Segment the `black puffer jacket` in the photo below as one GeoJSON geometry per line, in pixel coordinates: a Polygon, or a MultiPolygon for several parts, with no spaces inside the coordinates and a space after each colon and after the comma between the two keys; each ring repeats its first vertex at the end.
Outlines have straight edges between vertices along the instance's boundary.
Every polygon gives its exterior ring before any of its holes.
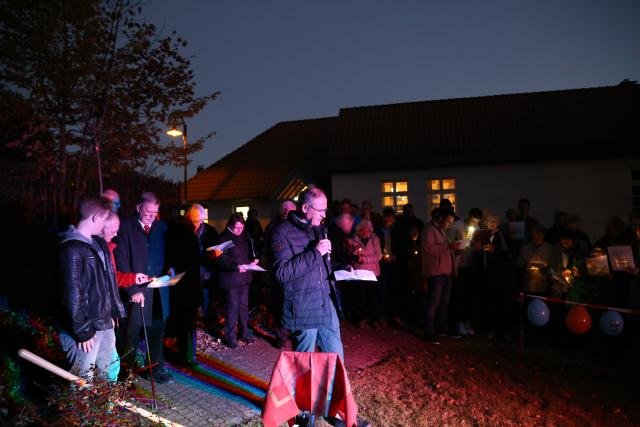
{"type": "Polygon", "coordinates": [[[277,226],[273,232],[271,240],[271,248],[274,255],[274,271],[277,282],[282,286],[284,295],[284,302],[282,323],[284,327],[292,331],[317,328],[329,325],[335,309],[331,299],[327,268],[322,256],[315,248],[319,239],[318,230],[301,221],[295,213],[289,213],[288,219],[277,226]]]}
{"type": "Polygon", "coordinates": [[[119,297],[114,270],[106,243],[103,239],[97,236],[92,237],[102,250],[101,254],[79,233],[72,228],[63,235],[58,252],[58,280],[60,292],[60,328],[68,333],[78,342],[84,342],[89,340],[94,336],[96,331],[112,329],[113,325],[112,319],[125,317],[126,313],[119,297]]]}

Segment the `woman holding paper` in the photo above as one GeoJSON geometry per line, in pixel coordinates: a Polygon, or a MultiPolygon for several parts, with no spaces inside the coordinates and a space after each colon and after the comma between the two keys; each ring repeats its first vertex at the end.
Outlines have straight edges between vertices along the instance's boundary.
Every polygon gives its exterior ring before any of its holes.
{"type": "Polygon", "coordinates": [[[241,214],[236,213],[230,216],[225,229],[219,236],[219,245],[230,240],[233,244],[225,250],[217,259],[220,270],[220,284],[225,294],[226,305],[224,335],[224,343],[231,348],[237,348],[237,337],[246,342],[254,342],[248,327],[248,299],[250,286],[252,279],[250,268],[258,263],[251,239],[244,230],[245,222],[241,214]]]}
{"type": "MultiPolygon", "coordinates": [[[[356,229],[356,235],[352,240],[352,246],[357,260],[354,264],[354,267],[359,270],[368,270],[374,273],[377,279],[380,275],[380,268],[379,263],[382,257],[380,241],[376,234],[373,231],[373,226],[370,220],[364,219],[358,225],[356,229]]],[[[367,318],[372,321],[374,328],[379,329],[381,326],[381,303],[380,286],[378,282],[358,281],[352,284],[356,289],[356,298],[355,302],[356,315],[359,320],[359,327],[365,327],[367,318]]]]}

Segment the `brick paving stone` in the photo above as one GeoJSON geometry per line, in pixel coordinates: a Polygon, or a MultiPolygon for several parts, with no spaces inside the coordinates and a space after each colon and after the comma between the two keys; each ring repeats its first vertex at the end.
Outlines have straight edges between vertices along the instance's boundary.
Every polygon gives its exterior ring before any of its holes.
{"type": "MultiPolygon", "coordinates": [[[[244,424],[250,420],[259,419],[260,409],[254,404],[240,397],[212,386],[204,384],[195,379],[174,371],[176,383],[168,385],[157,385],[157,391],[161,401],[167,404],[161,407],[160,415],[186,426],[230,426],[244,424]]],[[[360,329],[343,321],[341,332],[348,374],[352,376],[361,371],[402,350],[424,346],[424,342],[413,334],[389,327],[378,330],[367,328],[360,329]]],[[[217,358],[241,370],[254,375],[268,382],[280,352],[284,350],[292,350],[289,343],[285,349],[277,349],[259,337],[253,344],[241,344],[235,349],[224,348],[217,351],[209,351],[209,355],[217,358]]],[[[143,388],[150,389],[150,382],[141,379],[139,383],[143,388]]]]}

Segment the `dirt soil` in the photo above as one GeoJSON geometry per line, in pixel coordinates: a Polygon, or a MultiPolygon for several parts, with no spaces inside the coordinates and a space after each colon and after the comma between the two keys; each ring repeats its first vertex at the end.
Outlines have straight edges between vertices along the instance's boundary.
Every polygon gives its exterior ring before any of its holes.
{"type": "Polygon", "coordinates": [[[394,355],[352,377],[351,382],[360,414],[370,420],[373,426],[624,426],[640,425],[640,399],[637,370],[633,373],[604,367],[598,359],[565,349],[561,351],[550,347],[529,349],[520,357],[517,344],[475,339],[443,341],[441,345],[428,344],[412,351],[394,355]]]}

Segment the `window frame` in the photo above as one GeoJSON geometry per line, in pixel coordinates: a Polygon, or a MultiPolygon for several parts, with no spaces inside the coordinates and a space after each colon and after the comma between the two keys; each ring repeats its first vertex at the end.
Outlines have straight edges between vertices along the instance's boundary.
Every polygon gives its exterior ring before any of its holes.
{"type": "Polygon", "coordinates": [[[386,207],[392,207],[397,215],[402,213],[402,209],[398,210],[398,206],[403,207],[405,205],[410,203],[408,191],[409,187],[409,179],[388,179],[380,181],[380,189],[382,205],[383,209],[386,207]],[[397,191],[398,183],[406,183],[406,191],[397,191]],[[385,184],[391,183],[393,188],[393,192],[385,192],[385,184]],[[398,204],[398,197],[406,197],[406,203],[399,205],[398,204]],[[392,205],[385,204],[385,198],[392,197],[392,205]]]}
{"type": "Polygon", "coordinates": [[[428,210],[427,214],[428,219],[432,210],[438,207],[444,195],[453,195],[453,199],[452,203],[454,210],[458,204],[457,188],[458,184],[457,179],[454,175],[445,175],[447,176],[431,177],[427,178],[427,202],[428,210]],[[452,189],[444,189],[444,180],[452,180],[454,185],[452,189]],[[439,181],[439,189],[433,190],[433,181],[439,181]],[[433,195],[439,195],[439,200],[437,204],[433,204],[433,195]]]}

